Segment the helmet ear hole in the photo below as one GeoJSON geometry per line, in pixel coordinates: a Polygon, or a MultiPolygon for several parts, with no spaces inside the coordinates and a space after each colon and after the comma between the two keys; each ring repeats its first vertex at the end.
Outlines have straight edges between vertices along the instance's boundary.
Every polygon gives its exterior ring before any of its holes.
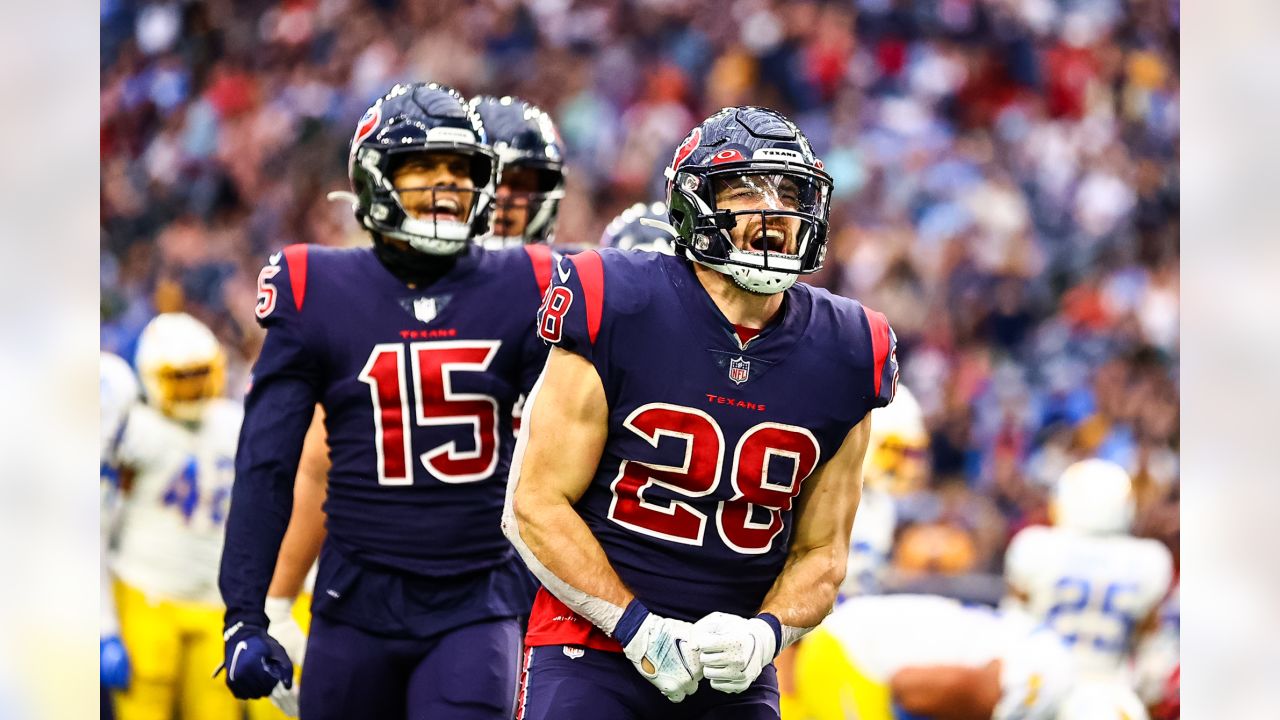
{"type": "Polygon", "coordinates": [[[494,169],[490,158],[479,154],[473,154],[471,157],[471,168],[470,173],[473,184],[478,188],[483,188],[488,185],[492,177],[494,169]]]}

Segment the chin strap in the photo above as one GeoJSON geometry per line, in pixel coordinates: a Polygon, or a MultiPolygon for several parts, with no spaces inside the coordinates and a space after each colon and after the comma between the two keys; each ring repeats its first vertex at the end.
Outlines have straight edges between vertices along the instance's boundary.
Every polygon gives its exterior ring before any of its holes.
{"type": "Polygon", "coordinates": [[[390,272],[403,282],[425,286],[437,281],[453,269],[459,256],[432,256],[407,248],[400,248],[389,242],[377,233],[372,233],[375,255],[390,272]]]}

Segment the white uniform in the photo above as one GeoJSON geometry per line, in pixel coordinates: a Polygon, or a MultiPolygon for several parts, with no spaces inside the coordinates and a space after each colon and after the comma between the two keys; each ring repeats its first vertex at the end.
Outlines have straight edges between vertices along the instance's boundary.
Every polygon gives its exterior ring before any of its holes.
{"type": "Polygon", "coordinates": [[[879,592],[892,548],[897,519],[894,498],[884,491],[864,486],[852,531],[846,574],[840,589],[843,598],[879,592]]]}
{"type": "MultiPolygon", "coordinates": [[[[1071,645],[1079,672],[1100,679],[1122,677],[1133,644],[1135,627],[1157,606],[1170,587],[1173,560],[1167,548],[1157,541],[1124,535],[1087,535],[1069,529],[1037,526],[1025,529],[1013,539],[1007,552],[1005,576],[1011,586],[1029,597],[1024,609],[1036,620],[1049,625],[1071,645]]],[[[1008,607],[1019,607],[1019,602],[1009,599],[1008,607]]]]}
{"type": "Polygon", "coordinates": [[[118,579],[149,596],[221,605],[217,582],[226,515],[234,476],[234,459],[243,412],[240,404],[224,399],[210,400],[203,411],[202,422],[194,429],[169,418],[147,405],[136,405],[130,413],[117,450],[119,462],[135,470],[133,485],[122,510],[120,534],[113,569],[118,579]]]}
{"type": "MultiPolygon", "coordinates": [[[[833,667],[847,663],[849,680],[838,680],[852,689],[845,697],[851,705],[834,714],[818,712],[818,717],[845,716],[852,710],[859,719],[877,720],[890,718],[888,684],[897,671],[910,666],[953,665],[980,668],[997,659],[1002,660],[1001,677],[1002,697],[992,718],[1048,718],[1072,682],[1071,660],[1065,647],[1055,634],[1039,628],[1019,614],[1010,615],[984,607],[969,607],[949,598],[926,595],[886,595],[851,598],[838,607],[815,632],[819,643],[834,637],[844,658],[836,659],[815,655],[812,662],[798,661],[797,677],[799,685],[812,685],[818,694],[829,693],[833,678],[808,674],[807,664],[817,673],[828,673],[833,667]]],[[[800,652],[806,653],[807,637],[800,652]]],[[[803,699],[807,688],[799,687],[803,699]]],[[[822,653],[821,646],[812,649],[822,653]]]]}
{"type": "Polygon", "coordinates": [[[118,461],[116,450],[124,429],[127,416],[140,399],[140,384],[126,361],[112,353],[100,353],[100,472],[101,514],[100,523],[102,534],[100,546],[101,562],[100,633],[105,636],[118,634],[118,622],[110,585],[108,551],[119,501],[116,485],[118,477],[118,461]]]}

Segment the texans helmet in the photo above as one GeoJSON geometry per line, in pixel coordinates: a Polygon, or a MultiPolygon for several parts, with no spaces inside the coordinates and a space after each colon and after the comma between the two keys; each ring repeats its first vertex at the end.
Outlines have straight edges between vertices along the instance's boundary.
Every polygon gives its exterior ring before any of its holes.
{"type": "MultiPolygon", "coordinates": [[[[433,256],[453,256],[465,251],[471,241],[488,231],[497,170],[496,156],[488,146],[483,124],[458,92],[439,83],[397,84],[365,112],[351,141],[348,166],[357,221],[374,235],[375,244],[389,237],[407,242],[415,251],[433,256]],[[456,153],[467,157],[472,188],[459,190],[470,195],[469,206],[457,212],[458,220],[428,220],[409,215],[391,180],[396,170],[415,154],[434,152],[456,153]]],[[[448,186],[428,188],[434,195],[448,186]]]]}
{"type": "Polygon", "coordinates": [[[532,103],[513,97],[478,96],[470,101],[470,108],[479,115],[491,145],[499,160],[499,188],[510,192],[499,192],[492,236],[485,244],[503,246],[550,242],[554,233],[560,200],[564,197],[565,179],[564,159],[565,149],[550,115],[532,103]],[[509,185],[518,171],[528,171],[533,181],[531,188],[518,190],[509,185]],[[528,210],[522,227],[505,216],[523,200],[528,210]]]}
{"type": "Polygon", "coordinates": [[[607,225],[599,241],[600,247],[612,247],[623,250],[636,250],[674,254],[674,234],[668,222],[669,215],[666,204],[660,201],[651,203],[637,203],[627,208],[607,225]]]}
{"type": "Polygon", "coordinates": [[[677,149],[667,173],[667,203],[677,243],[691,259],[731,277],[739,286],[754,293],[769,294],[785,291],[801,275],[819,270],[825,258],[832,182],[804,135],[787,117],[767,108],[747,106],[722,109],[695,127],[677,149]],[[768,202],[769,207],[733,210],[717,207],[717,193],[737,182],[757,188],[786,188],[787,202],[768,202]],[[796,227],[794,253],[770,251],[766,235],[770,217],[785,218],[796,227]],[[731,232],[739,222],[752,223],[752,216],[760,218],[759,250],[735,247],[731,232]]]}

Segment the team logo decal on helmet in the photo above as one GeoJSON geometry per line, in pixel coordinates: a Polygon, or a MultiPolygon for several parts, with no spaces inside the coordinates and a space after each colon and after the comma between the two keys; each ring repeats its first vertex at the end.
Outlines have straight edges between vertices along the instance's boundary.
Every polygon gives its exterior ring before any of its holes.
{"type": "Polygon", "coordinates": [[[742,288],[761,295],[785,291],[801,275],[819,270],[825,258],[831,181],[802,132],[787,117],[766,108],[747,106],[722,109],[694,128],[676,150],[667,173],[668,208],[677,244],[690,259],[727,275],[742,288]]]}
{"type": "Polygon", "coordinates": [[[671,166],[673,171],[678,170],[683,162],[690,157],[693,152],[701,143],[702,133],[701,127],[695,127],[675,152],[671,166]]]}

